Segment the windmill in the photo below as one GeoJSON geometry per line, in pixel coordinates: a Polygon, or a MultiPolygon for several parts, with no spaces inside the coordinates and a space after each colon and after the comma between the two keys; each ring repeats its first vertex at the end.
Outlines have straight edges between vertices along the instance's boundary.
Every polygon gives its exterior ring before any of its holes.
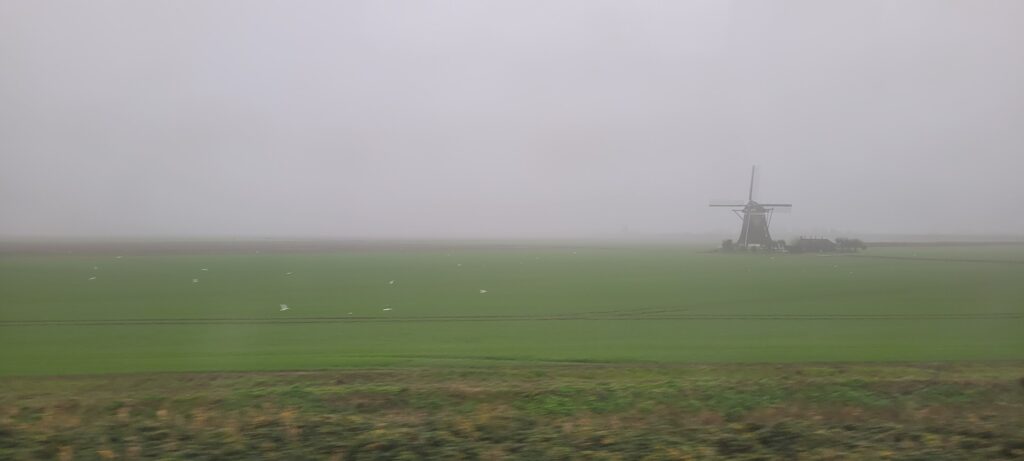
{"type": "Polygon", "coordinates": [[[767,204],[754,201],[753,196],[756,173],[756,165],[752,170],[747,203],[736,201],[729,203],[711,203],[710,207],[729,207],[742,221],[740,236],[736,243],[738,247],[745,248],[751,247],[769,250],[775,249],[778,245],[772,240],[769,229],[773,214],[777,208],[781,212],[791,210],[792,204],[767,204]]]}

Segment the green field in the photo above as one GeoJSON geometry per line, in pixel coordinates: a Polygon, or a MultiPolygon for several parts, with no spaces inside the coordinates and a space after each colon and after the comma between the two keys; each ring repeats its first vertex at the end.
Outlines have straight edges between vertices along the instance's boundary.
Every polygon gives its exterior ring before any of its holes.
{"type": "Polygon", "coordinates": [[[41,375],[122,372],[284,370],[391,366],[521,364],[556,362],[769,362],[1024,360],[1024,246],[875,248],[859,256],[717,254],[700,247],[660,245],[547,245],[371,247],[314,252],[188,252],[104,251],[63,254],[6,254],[0,257],[0,375],[41,375]]]}
{"type": "Polygon", "coordinates": [[[0,460],[272,459],[389,460],[396,459],[496,460],[887,459],[1020,459],[1024,451],[1024,246],[878,247],[856,256],[721,254],[698,247],[657,245],[477,244],[364,245],[291,248],[248,246],[73,247],[70,252],[6,251],[0,263],[0,460]]]}

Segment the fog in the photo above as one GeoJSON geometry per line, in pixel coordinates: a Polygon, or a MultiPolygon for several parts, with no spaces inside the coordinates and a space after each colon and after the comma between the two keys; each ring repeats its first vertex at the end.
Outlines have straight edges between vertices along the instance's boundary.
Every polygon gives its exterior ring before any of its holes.
{"type": "Polygon", "coordinates": [[[751,164],[762,168],[756,199],[794,204],[792,213],[775,217],[772,228],[779,237],[811,233],[1024,235],[1024,1],[751,1],[745,2],[497,1],[275,1],[47,2],[6,0],[0,4],[0,237],[157,237],[482,238],[700,234],[734,237],[739,221],[727,210],[707,207],[710,199],[745,199],[751,164]]]}

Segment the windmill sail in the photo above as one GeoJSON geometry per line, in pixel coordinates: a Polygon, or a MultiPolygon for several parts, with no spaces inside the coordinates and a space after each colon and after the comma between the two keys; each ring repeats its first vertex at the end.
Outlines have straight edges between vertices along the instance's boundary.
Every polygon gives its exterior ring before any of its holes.
{"type": "Polygon", "coordinates": [[[753,201],[754,184],[756,171],[756,165],[752,167],[749,192],[748,197],[748,201],[753,201]]]}

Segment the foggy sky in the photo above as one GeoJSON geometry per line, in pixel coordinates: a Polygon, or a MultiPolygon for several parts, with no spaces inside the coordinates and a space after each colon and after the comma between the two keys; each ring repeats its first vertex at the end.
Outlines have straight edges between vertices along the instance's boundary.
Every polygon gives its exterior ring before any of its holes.
{"type": "Polygon", "coordinates": [[[709,200],[744,198],[752,163],[763,168],[756,200],[794,203],[793,212],[772,222],[777,237],[819,232],[1023,234],[1024,218],[1024,1],[751,1],[632,2],[610,1],[48,1],[0,1],[0,237],[31,236],[533,237],[713,232],[732,237],[739,221],[726,210],[707,208],[709,200]]]}

